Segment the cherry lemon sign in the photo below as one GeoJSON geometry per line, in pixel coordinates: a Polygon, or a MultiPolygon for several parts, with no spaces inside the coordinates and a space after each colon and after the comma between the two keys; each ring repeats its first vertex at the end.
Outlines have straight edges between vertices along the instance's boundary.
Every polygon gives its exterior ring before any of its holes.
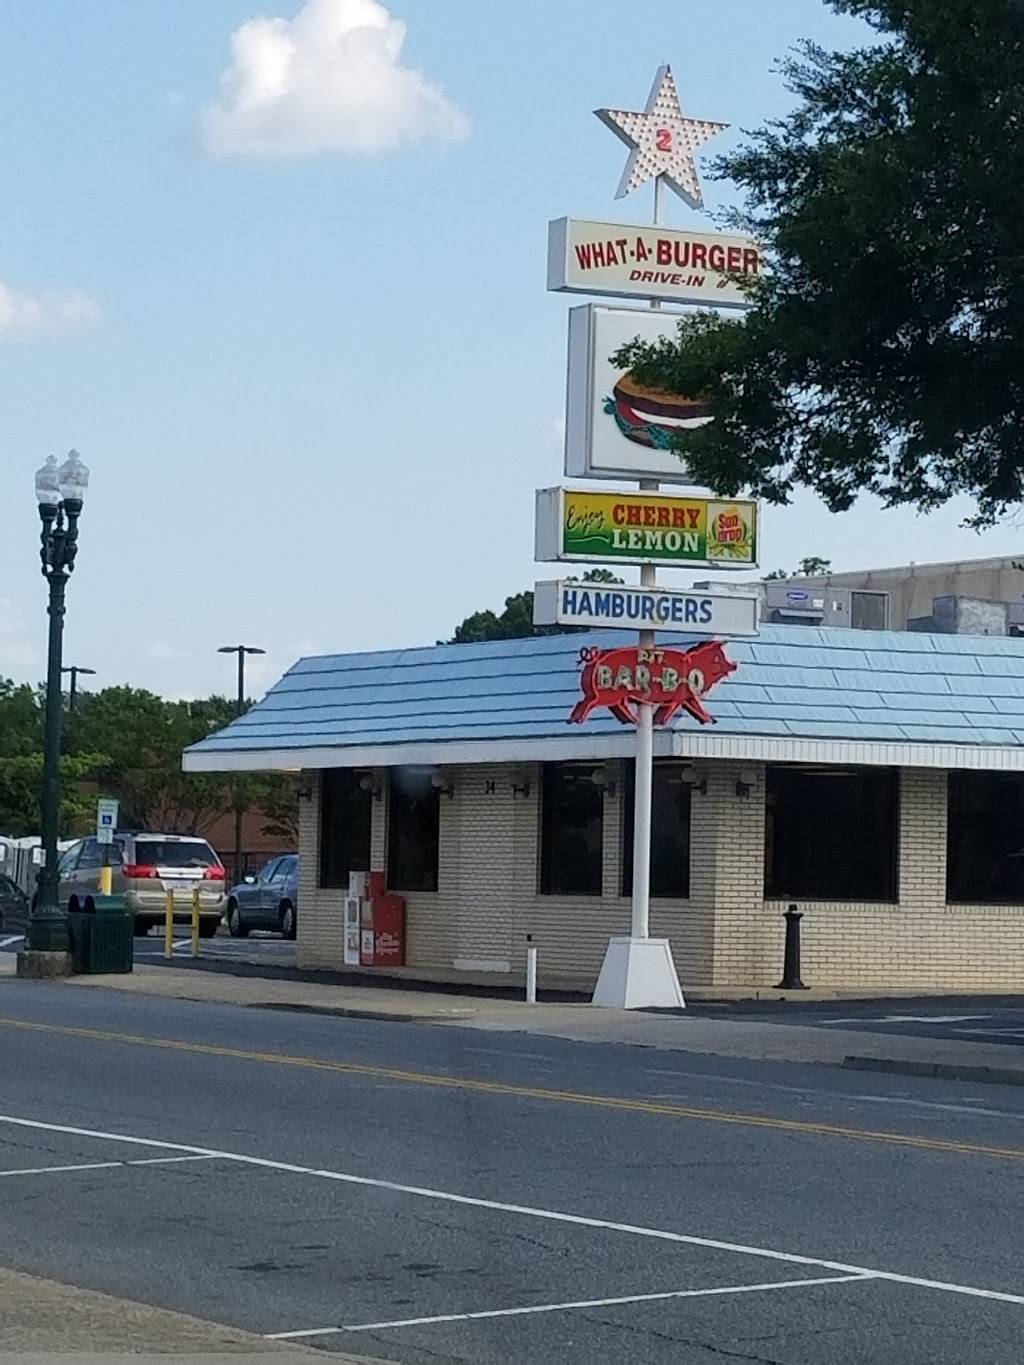
{"type": "Polygon", "coordinates": [[[536,539],[535,558],[540,561],[651,563],[688,567],[747,568],[757,565],[757,503],[743,499],[728,500],[665,494],[579,491],[553,487],[537,491],[536,539]]]}
{"type": "Polygon", "coordinates": [[[707,641],[687,649],[652,647],[626,647],[607,650],[585,649],[581,652],[581,688],[583,695],[570,714],[569,723],[583,723],[595,708],[607,707],[621,723],[637,723],[636,702],[655,706],[654,724],[666,725],[680,709],[702,724],[714,723],[714,718],[703,705],[703,697],[718,682],[736,670],[736,663],[728,659],[722,641],[707,641]]]}

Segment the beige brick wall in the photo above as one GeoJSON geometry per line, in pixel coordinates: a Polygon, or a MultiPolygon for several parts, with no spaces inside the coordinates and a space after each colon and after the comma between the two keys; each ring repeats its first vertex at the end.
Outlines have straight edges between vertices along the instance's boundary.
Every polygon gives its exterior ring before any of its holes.
{"type": "MultiPolygon", "coordinates": [[[[947,905],[945,898],[946,866],[946,772],[905,768],[900,775],[900,833],[899,902],[893,905],[840,902],[801,902],[799,908],[805,912],[802,928],[802,974],[805,984],[819,987],[1024,990],[1024,907],[947,905]]],[[[773,923],[767,926],[765,938],[773,938],[776,980],[781,971],[784,903],[766,903],[765,909],[773,923]]]]}
{"type": "MultiPolygon", "coordinates": [[[[616,790],[605,795],[602,895],[598,897],[541,896],[538,892],[540,765],[476,765],[446,769],[454,788],[453,798],[440,798],[439,888],[437,894],[407,894],[407,965],[425,970],[496,970],[507,966],[512,979],[523,976],[528,934],[538,949],[540,981],[590,987],[596,979],[609,937],[630,930],[629,899],[620,895],[622,765],[609,763],[608,774],[616,790]],[[529,783],[529,795],[512,791],[529,783]]],[[[304,804],[300,816],[300,924],[296,956],[301,967],[330,969],[340,967],[344,891],[318,888],[319,774],[309,774],[315,800],[304,804]]],[[[711,918],[710,883],[702,886],[703,901],[668,901],[652,901],[651,932],[670,937],[682,976],[694,984],[711,980],[711,918]]],[[[373,865],[382,868],[386,864],[387,780],[382,771],[383,800],[374,803],[372,834],[373,865]]]]}
{"type": "MultiPolygon", "coordinates": [[[[494,970],[500,979],[522,979],[528,934],[539,949],[540,983],[593,986],[610,935],[629,932],[629,899],[621,895],[622,764],[607,764],[617,790],[605,795],[603,887],[600,897],[559,897],[538,895],[539,765],[478,765],[449,769],[455,795],[440,800],[440,872],[438,893],[407,896],[407,965],[426,971],[494,970]],[[529,782],[529,796],[512,790],[529,782]]],[[[1024,989],[1024,908],[945,905],[946,774],[928,770],[902,770],[900,785],[900,868],[898,904],[802,901],[803,981],[815,987],[1024,989]]],[[[708,789],[691,797],[691,871],[689,900],[651,902],[651,933],[669,937],[682,985],[773,986],[782,976],[785,902],[763,899],[764,823],[764,765],[710,762],[695,764],[708,789]],[[737,795],[736,782],[743,770],[758,779],[748,796],[737,795]]],[[[342,959],[342,891],[317,887],[319,779],[308,773],[315,799],[302,805],[300,817],[300,899],[298,965],[337,969],[342,959]]],[[[387,779],[381,770],[382,799],[373,803],[372,846],[374,867],[386,866],[387,779]]]]}

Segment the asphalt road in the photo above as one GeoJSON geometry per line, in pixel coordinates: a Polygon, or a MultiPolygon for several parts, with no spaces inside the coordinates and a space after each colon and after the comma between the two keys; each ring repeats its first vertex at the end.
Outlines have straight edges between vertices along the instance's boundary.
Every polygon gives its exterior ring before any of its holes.
{"type": "Polygon", "coordinates": [[[565,1361],[567,1365],[747,1361],[778,1365],[944,1362],[999,1365],[1018,1359],[1024,1326],[1024,1246],[1018,1230],[1024,1151],[1024,1095],[1016,1090],[654,1053],[640,1049],[202,1004],[11,980],[0,981],[0,1265],[266,1334],[412,1365],[565,1361]]]}

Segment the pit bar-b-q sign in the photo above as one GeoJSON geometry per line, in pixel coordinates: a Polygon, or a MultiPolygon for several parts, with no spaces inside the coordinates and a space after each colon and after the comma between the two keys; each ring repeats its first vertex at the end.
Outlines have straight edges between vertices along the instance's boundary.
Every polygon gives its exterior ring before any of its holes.
{"type": "Polygon", "coordinates": [[[569,716],[569,723],[582,723],[597,707],[607,707],[621,723],[636,724],[637,716],[633,703],[645,703],[655,706],[654,724],[666,725],[679,710],[684,710],[701,724],[714,723],[714,718],[703,705],[703,696],[718,682],[736,670],[737,664],[727,658],[722,641],[707,641],[685,650],[661,647],[624,647],[607,650],[585,649],[581,651],[581,687],[583,695],[569,716]]]}

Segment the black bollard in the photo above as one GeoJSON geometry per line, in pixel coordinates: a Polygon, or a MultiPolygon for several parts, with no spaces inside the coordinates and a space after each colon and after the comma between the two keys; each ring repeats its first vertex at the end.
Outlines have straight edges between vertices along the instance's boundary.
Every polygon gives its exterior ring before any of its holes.
{"type": "Polygon", "coordinates": [[[791,904],[784,915],[786,921],[783,978],[775,989],[784,990],[804,990],[808,989],[801,980],[800,922],[803,916],[797,909],[796,904],[791,904]]]}

